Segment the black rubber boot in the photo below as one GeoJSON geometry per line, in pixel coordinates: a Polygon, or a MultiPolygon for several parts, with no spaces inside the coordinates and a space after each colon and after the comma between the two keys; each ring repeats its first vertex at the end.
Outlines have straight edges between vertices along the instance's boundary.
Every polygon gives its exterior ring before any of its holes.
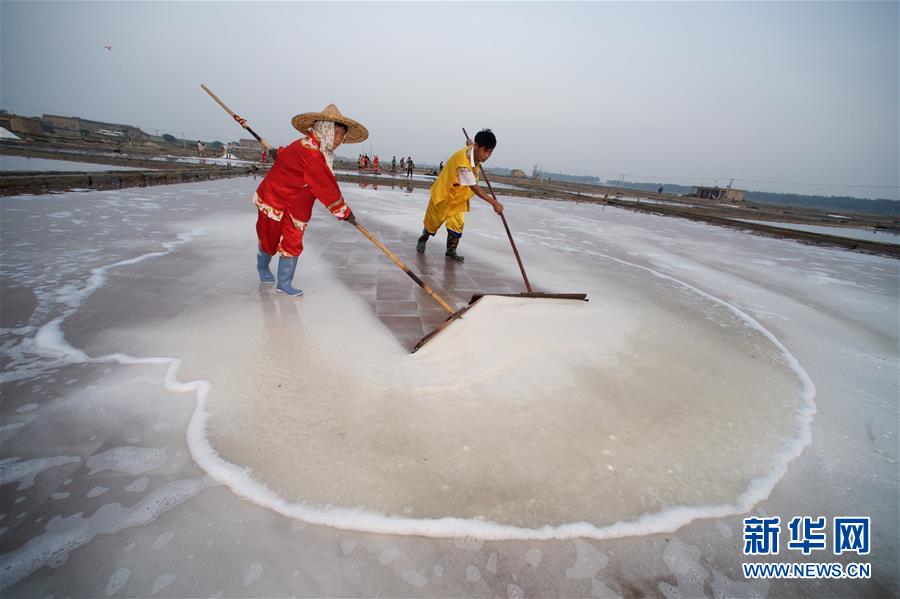
{"type": "Polygon", "coordinates": [[[457,254],[456,250],[459,244],[460,240],[460,236],[451,235],[448,230],[447,243],[447,248],[445,256],[456,261],[463,262],[465,257],[457,254]]]}
{"type": "Polygon", "coordinates": [[[428,240],[432,234],[427,231],[428,230],[423,228],[423,234],[418,238],[417,245],[417,252],[421,254],[425,252],[426,244],[428,240]]]}

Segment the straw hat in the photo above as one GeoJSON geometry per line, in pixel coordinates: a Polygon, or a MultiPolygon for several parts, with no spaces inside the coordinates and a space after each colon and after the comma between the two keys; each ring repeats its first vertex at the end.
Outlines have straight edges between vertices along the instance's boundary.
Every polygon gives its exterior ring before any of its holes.
{"type": "Polygon", "coordinates": [[[302,133],[306,134],[307,130],[318,120],[334,122],[347,126],[348,131],[342,143],[357,143],[365,141],[368,137],[368,131],[364,126],[357,122],[344,116],[334,104],[330,104],[320,112],[312,112],[299,114],[293,117],[292,124],[296,129],[302,133]]]}

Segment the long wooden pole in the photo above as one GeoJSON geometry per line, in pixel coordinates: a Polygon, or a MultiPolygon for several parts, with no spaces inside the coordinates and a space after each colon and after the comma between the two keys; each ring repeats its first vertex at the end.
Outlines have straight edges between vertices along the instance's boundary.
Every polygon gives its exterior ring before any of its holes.
{"type": "Polygon", "coordinates": [[[273,148],[273,146],[255,132],[252,128],[247,125],[247,121],[236,114],[223,103],[205,84],[201,84],[201,88],[205,91],[239,124],[255,138],[268,150],[273,148]]]}
{"type": "MultiPolygon", "coordinates": [[[[527,292],[532,292],[532,289],[516,246],[504,215],[501,213],[501,219],[511,244],[521,272],[527,292]]],[[[485,176],[485,180],[488,184],[489,189],[491,189],[491,193],[496,201],[496,197],[491,187],[490,183],[485,176]]],[[[483,175],[484,173],[484,168],[480,167],[483,175]]]]}
{"type": "MultiPolygon", "coordinates": [[[[500,216],[513,250],[524,281],[527,292],[533,292],[530,284],[517,248],[512,236],[505,217],[501,211],[500,216]]],[[[495,194],[488,178],[482,164],[478,163],[483,177],[494,200],[497,201],[496,194],[495,194]]],[[[463,130],[467,143],[470,139],[464,127],[463,130]]]]}
{"type": "Polygon", "coordinates": [[[355,226],[371,241],[380,249],[399,267],[427,293],[446,310],[451,314],[455,312],[453,308],[449,305],[428,285],[424,282],[414,273],[394,254],[361,225],[355,221],[355,226]]]}

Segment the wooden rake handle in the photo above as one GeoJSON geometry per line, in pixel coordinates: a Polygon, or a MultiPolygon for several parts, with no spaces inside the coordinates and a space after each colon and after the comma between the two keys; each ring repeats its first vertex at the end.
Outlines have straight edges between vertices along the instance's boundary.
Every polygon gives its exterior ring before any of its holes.
{"type": "Polygon", "coordinates": [[[355,226],[374,244],[380,249],[400,268],[449,313],[454,314],[455,310],[414,273],[394,254],[359,223],[355,222],[355,226]]]}
{"type": "Polygon", "coordinates": [[[236,114],[223,103],[205,84],[201,84],[201,88],[205,91],[239,124],[252,135],[268,150],[273,148],[273,146],[255,132],[252,128],[247,125],[247,121],[236,114]]]}

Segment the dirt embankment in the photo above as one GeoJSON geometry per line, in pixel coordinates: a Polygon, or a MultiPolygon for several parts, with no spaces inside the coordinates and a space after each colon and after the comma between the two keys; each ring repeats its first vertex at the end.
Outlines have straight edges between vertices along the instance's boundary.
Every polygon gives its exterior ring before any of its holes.
{"type": "MultiPolygon", "coordinates": [[[[900,232],[900,218],[856,214],[842,222],[837,222],[825,212],[805,209],[754,204],[745,202],[740,204],[724,204],[672,194],[645,192],[631,189],[594,185],[547,181],[490,175],[490,181],[517,186],[513,188],[494,189],[496,193],[509,196],[603,204],[644,212],[680,217],[743,230],[777,238],[792,239],[816,245],[833,246],[875,254],[900,257],[900,246],[895,244],[853,239],[826,234],[791,230],[759,223],[745,222],[741,219],[895,232],[900,232]]],[[[429,189],[433,181],[409,180],[402,174],[382,171],[381,175],[340,173],[337,180],[367,186],[394,186],[411,189],[429,189]]],[[[356,165],[340,163],[340,168],[353,169],[356,165]]],[[[429,170],[417,170],[417,174],[430,174],[429,170]]]]}
{"type": "Polygon", "coordinates": [[[183,183],[248,175],[260,172],[260,166],[229,166],[181,162],[144,151],[134,153],[102,147],[91,147],[83,145],[62,147],[48,144],[34,144],[24,145],[19,142],[2,142],[0,146],[0,154],[14,156],[106,165],[113,167],[126,167],[139,170],[79,171],[0,171],[0,196],[60,192],[75,189],[105,189],[183,183]]]}
{"type": "MultiPolygon", "coordinates": [[[[900,245],[852,239],[832,235],[790,230],[760,223],[744,222],[739,219],[900,232],[900,218],[857,214],[838,222],[825,211],[744,203],[726,204],[671,194],[648,192],[624,188],[513,177],[490,176],[491,181],[516,186],[494,190],[502,195],[612,205],[627,209],[695,220],[818,245],[836,246],[857,251],[900,257],[900,245]]],[[[211,164],[195,164],[160,159],[159,153],[115,151],[105,147],[64,147],[47,144],[23,144],[19,142],[1,142],[0,154],[104,164],[142,169],[135,171],[78,172],[0,172],[0,196],[27,193],[35,194],[76,189],[102,189],[182,183],[255,174],[264,175],[270,165],[226,166],[211,164]]],[[[383,172],[379,175],[338,173],[338,181],[366,186],[396,186],[410,190],[430,188],[432,181],[410,180],[400,173],[383,172]]],[[[355,165],[338,159],[334,167],[355,170],[355,165]]],[[[416,175],[432,175],[431,169],[416,169],[416,175]]]]}

